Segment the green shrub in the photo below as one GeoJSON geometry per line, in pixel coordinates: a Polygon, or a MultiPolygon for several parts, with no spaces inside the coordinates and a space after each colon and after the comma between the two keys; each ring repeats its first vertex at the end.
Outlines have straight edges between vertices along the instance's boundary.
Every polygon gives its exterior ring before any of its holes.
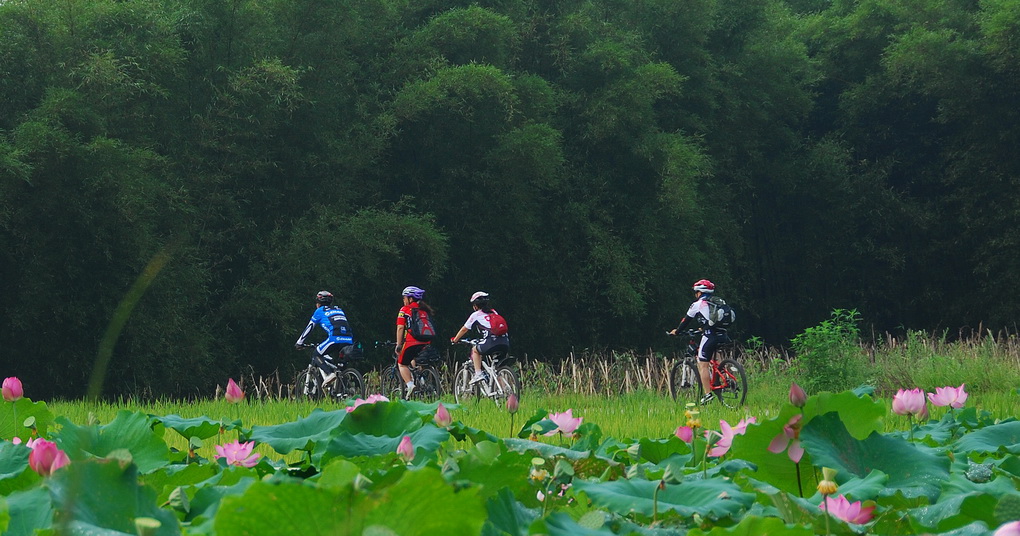
{"type": "Polygon", "coordinates": [[[859,329],[857,325],[861,315],[855,310],[835,309],[832,314],[832,318],[816,326],[807,329],[792,340],[794,350],[797,356],[795,362],[799,384],[810,393],[825,391],[837,392],[853,388],[870,381],[866,374],[868,359],[859,345],[859,329]]]}

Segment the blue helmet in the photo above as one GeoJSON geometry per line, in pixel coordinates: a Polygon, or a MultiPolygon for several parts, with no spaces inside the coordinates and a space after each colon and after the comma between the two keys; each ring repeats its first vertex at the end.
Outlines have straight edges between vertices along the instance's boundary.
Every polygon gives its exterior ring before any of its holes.
{"type": "Polygon", "coordinates": [[[425,293],[425,290],[415,286],[409,286],[404,288],[402,292],[402,296],[407,296],[419,300],[423,298],[425,293]]]}

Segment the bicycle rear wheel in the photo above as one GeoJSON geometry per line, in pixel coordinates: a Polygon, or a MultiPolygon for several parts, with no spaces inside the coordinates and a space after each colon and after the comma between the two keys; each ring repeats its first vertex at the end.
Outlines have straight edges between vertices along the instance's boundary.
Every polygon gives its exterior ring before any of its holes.
{"type": "Polygon", "coordinates": [[[701,384],[699,375],[696,364],[691,360],[686,359],[675,364],[670,373],[670,393],[675,402],[682,403],[688,401],[697,401],[701,395],[701,384]]]}
{"type": "Polygon", "coordinates": [[[336,390],[334,393],[335,398],[339,399],[360,398],[365,398],[365,386],[363,377],[359,371],[354,369],[346,369],[337,379],[336,390]]]}
{"type": "Polygon", "coordinates": [[[293,394],[293,399],[299,401],[312,400],[316,400],[320,399],[322,395],[321,386],[321,379],[315,367],[310,366],[299,372],[295,378],[293,394]]]}
{"type": "Polygon", "coordinates": [[[519,400],[521,391],[521,383],[519,375],[516,370],[510,367],[500,367],[496,372],[496,379],[497,393],[492,397],[498,406],[500,401],[508,398],[510,394],[514,394],[519,400]],[[500,389],[503,394],[498,394],[500,389]]]}
{"type": "Polygon", "coordinates": [[[412,394],[412,398],[416,398],[427,402],[431,402],[439,399],[442,394],[442,384],[438,372],[431,367],[423,367],[416,373],[415,390],[412,394]]]}
{"type": "Polygon", "coordinates": [[[455,376],[453,388],[455,399],[457,403],[464,403],[470,400],[477,400],[480,396],[480,391],[477,385],[471,385],[470,381],[473,375],[473,368],[467,364],[463,364],[459,369],[455,376]]]}
{"type": "Polygon", "coordinates": [[[730,408],[737,408],[743,405],[746,399],[747,389],[747,382],[746,375],[743,365],[732,359],[724,359],[719,364],[719,368],[721,372],[721,377],[717,377],[713,379],[713,385],[723,384],[721,388],[715,390],[715,394],[722,404],[730,408]]]}

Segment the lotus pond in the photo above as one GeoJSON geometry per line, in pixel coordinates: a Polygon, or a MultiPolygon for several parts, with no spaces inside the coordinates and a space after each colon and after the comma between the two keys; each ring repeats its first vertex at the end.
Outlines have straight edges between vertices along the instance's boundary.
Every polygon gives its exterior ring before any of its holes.
{"type": "Polygon", "coordinates": [[[866,391],[816,394],[779,407],[771,416],[728,422],[691,406],[665,437],[611,438],[581,412],[530,410],[517,415],[512,438],[506,425],[486,431],[456,420],[458,406],[372,399],[333,409],[312,409],[281,424],[249,425],[242,418],[186,417],[123,409],[105,423],[56,415],[45,403],[22,398],[0,404],[0,527],[4,534],[190,535],[481,534],[619,535],[782,534],[1015,534],[1020,508],[1020,420],[974,408],[974,400],[940,406],[899,393],[895,405],[866,391]]]}

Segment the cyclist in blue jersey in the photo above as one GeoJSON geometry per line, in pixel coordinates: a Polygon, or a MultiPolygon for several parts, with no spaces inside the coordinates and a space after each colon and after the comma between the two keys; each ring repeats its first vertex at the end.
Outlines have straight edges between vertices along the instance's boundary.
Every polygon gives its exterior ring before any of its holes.
{"type": "Polygon", "coordinates": [[[323,290],[318,293],[315,299],[316,309],[308,324],[295,343],[295,348],[304,349],[305,340],[310,334],[315,326],[319,326],[326,332],[327,338],[315,347],[317,355],[321,358],[330,374],[326,381],[331,380],[336,368],[330,356],[340,354],[344,347],[353,343],[353,335],[346,315],[342,308],[333,306],[334,297],[330,292],[323,290]]]}

